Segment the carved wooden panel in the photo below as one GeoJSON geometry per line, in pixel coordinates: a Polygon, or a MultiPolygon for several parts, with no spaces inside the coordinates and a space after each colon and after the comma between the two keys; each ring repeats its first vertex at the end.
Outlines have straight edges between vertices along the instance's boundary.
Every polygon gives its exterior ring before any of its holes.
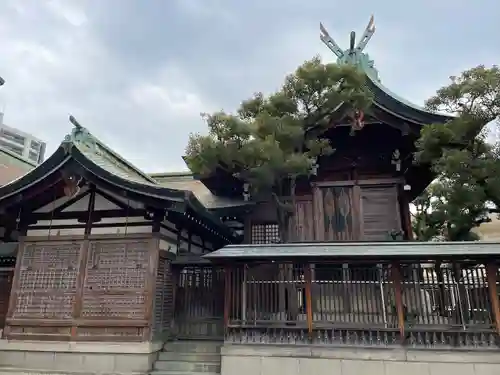
{"type": "Polygon", "coordinates": [[[27,243],[18,261],[21,262],[19,280],[17,287],[17,296],[13,313],[13,318],[28,318],[71,319],[76,292],[76,280],[79,266],[78,261],[81,247],[81,243],[41,243],[37,244],[27,243]]]}
{"type": "Polygon", "coordinates": [[[353,196],[353,187],[348,187],[337,186],[333,187],[323,187],[315,189],[314,196],[314,210],[316,230],[315,229],[316,240],[321,241],[351,241],[356,239],[357,227],[356,215],[354,213],[355,208],[353,196]]]}
{"type": "Polygon", "coordinates": [[[371,187],[361,187],[361,217],[362,215],[361,227],[362,239],[366,241],[382,241],[388,239],[389,232],[401,230],[400,216],[397,191],[396,186],[375,186],[371,187]]]}
{"type": "Polygon", "coordinates": [[[145,240],[127,241],[94,241],[90,243],[89,254],[86,267],[86,275],[84,286],[81,317],[85,319],[93,318],[98,319],[145,319],[145,290],[147,273],[149,241],[145,240]]]}

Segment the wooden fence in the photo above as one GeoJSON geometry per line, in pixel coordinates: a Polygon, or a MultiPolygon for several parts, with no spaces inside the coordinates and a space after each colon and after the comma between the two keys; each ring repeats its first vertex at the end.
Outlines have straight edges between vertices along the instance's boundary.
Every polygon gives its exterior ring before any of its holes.
{"type": "Polygon", "coordinates": [[[498,266],[491,264],[441,264],[429,262],[417,264],[358,264],[314,264],[264,263],[260,262],[234,266],[226,269],[229,281],[226,287],[226,340],[233,342],[278,343],[306,343],[377,346],[457,347],[470,348],[499,348],[498,336],[500,324],[500,314],[498,300],[498,266]]]}
{"type": "Polygon", "coordinates": [[[224,332],[223,320],[224,298],[224,270],[219,268],[206,265],[204,266],[189,266],[181,268],[176,272],[178,280],[176,292],[175,311],[175,330],[178,338],[201,339],[212,339],[223,338],[224,332]]]}

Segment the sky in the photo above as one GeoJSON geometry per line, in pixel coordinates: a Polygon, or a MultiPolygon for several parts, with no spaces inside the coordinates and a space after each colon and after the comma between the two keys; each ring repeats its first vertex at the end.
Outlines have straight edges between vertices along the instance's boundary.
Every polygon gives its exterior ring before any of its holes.
{"type": "Polygon", "coordinates": [[[366,50],[374,60],[383,84],[399,95],[420,105],[440,87],[448,83],[448,77],[480,64],[489,66],[500,63],[499,23],[500,3],[496,0],[432,0],[406,1],[384,0],[375,1],[289,0],[0,0],[0,74],[7,82],[0,89],[0,109],[5,112],[4,123],[31,133],[47,142],[49,155],[55,150],[72,127],[68,120],[70,113],[93,134],[131,162],[147,172],[169,172],[186,170],[182,157],[190,133],[207,131],[199,113],[221,110],[234,111],[241,101],[256,92],[271,92],[279,87],[285,76],[306,60],[319,55],[326,61],[335,61],[335,57],[319,39],[319,22],[323,23],[331,35],[343,49],[348,47],[350,30],[355,30],[359,38],[373,13],[377,29],[366,50]]]}

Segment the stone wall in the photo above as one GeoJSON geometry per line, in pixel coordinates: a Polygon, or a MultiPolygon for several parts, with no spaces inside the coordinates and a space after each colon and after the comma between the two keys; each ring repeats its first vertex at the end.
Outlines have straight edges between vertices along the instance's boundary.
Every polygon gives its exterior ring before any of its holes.
{"type": "Polygon", "coordinates": [[[157,353],[162,347],[162,343],[118,343],[66,342],[36,342],[0,340],[0,375],[9,374],[15,374],[19,375],[28,374],[32,375],[53,374],[63,375],[68,374],[111,374],[138,375],[147,374],[152,368],[154,362],[157,358],[157,353]]]}
{"type": "Polygon", "coordinates": [[[487,375],[500,374],[500,352],[461,351],[386,349],[344,348],[329,348],[301,346],[245,345],[241,344],[233,345],[226,344],[221,348],[222,360],[221,375],[274,375],[278,374],[289,375],[438,375],[487,375]]]}

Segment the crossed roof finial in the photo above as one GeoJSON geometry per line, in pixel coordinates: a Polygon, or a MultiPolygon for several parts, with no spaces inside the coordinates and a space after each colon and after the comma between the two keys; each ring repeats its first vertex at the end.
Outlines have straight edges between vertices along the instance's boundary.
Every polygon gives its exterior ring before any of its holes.
{"type": "Polygon", "coordinates": [[[368,24],[364,32],[362,37],[359,41],[355,47],[355,33],[356,32],[352,31],[350,37],[350,45],[348,50],[343,51],[335,41],[329,34],[321,22],[320,25],[320,38],[335,55],[341,60],[346,54],[353,55],[362,53],[375,31],[374,16],[372,15],[368,24]]]}
{"type": "Polygon", "coordinates": [[[69,121],[73,124],[76,129],[79,130],[83,128],[79,122],[78,122],[74,116],[70,115],[69,117],[69,121]]]}

